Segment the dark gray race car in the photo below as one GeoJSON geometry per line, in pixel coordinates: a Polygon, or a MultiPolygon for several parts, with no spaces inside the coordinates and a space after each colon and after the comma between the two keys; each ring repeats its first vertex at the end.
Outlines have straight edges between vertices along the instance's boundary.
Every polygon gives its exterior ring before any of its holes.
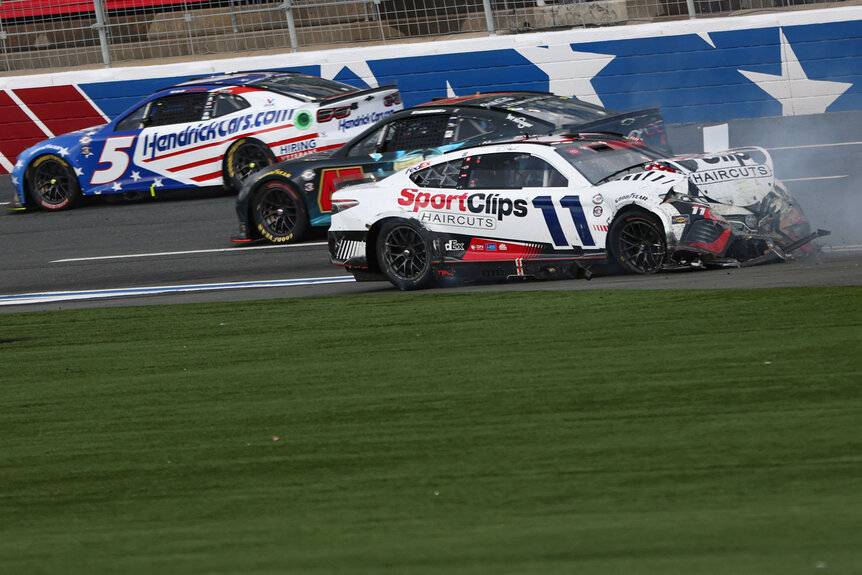
{"type": "MultiPolygon", "coordinates": [[[[432,157],[467,146],[524,136],[548,134],[560,130],[611,133],[642,140],[653,147],[670,152],[661,115],[657,108],[621,113],[588,103],[543,92],[505,92],[482,94],[434,101],[395,113],[371,126],[367,130],[338,149],[275,164],[251,177],[238,194],[236,206],[240,230],[231,239],[235,242],[248,242],[262,238],[274,243],[285,243],[299,241],[311,227],[329,227],[331,214],[331,196],[338,182],[372,175],[381,178],[432,157]]],[[[348,130],[356,120],[346,116],[340,117],[337,110],[325,110],[318,114],[317,121],[321,130],[348,130]]]]}

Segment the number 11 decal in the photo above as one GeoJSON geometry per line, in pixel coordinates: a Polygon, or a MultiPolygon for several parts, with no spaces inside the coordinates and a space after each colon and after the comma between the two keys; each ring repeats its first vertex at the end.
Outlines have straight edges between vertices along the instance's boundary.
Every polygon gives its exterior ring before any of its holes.
{"type": "MultiPolygon", "coordinates": [[[[568,242],[563,231],[551,196],[539,196],[533,199],[533,206],[541,210],[555,247],[569,247],[573,245],[568,242]]],[[[595,246],[595,242],[590,232],[583,208],[578,195],[568,195],[560,198],[560,207],[569,210],[582,246],[595,246]]]]}

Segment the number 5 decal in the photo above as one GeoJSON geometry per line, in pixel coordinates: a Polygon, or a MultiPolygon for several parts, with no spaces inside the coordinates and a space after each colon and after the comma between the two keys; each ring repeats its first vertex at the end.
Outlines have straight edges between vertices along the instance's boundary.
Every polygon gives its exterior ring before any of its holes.
{"type": "MultiPolygon", "coordinates": [[[[551,196],[539,196],[533,199],[533,206],[541,210],[555,247],[567,247],[574,244],[569,244],[562,228],[551,196]]],[[[567,195],[560,199],[561,207],[569,210],[582,246],[596,246],[590,231],[583,208],[578,195],[567,195]]]]}
{"type": "Polygon", "coordinates": [[[97,185],[110,183],[121,177],[127,169],[131,161],[129,154],[124,150],[132,147],[136,136],[134,135],[112,137],[107,139],[99,159],[99,164],[110,164],[107,168],[94,171],[91,178],[90,184],[97,185]]]}

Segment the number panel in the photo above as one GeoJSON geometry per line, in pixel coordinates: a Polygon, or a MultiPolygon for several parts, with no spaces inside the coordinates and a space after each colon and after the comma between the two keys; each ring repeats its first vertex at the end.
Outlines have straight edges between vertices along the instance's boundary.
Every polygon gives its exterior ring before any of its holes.
{"type": "Polygon", "coordinates": [[[318,205],[321,213],[327,213],[331,212],[332,204],[331,198],[335,188],[335,183],[337,179],[348,177],[362,178],[364,174],[362,167],[356,166],[350,167],[325,169],[321,171],[318,200],[318,205]]]}
{"type": "Polygon", "coordinates": [[[567,195],[557,200],[548,195],[534,197],[532,205],[540,210],[555,247],[559,248],[582,247],[592,247],[596,245],[583,207],[578,195],[567,195]],[[568,236],[564,230],[557,209],[558,207],[570,215],[576,233],[568,236]]]}
{"type": "Polygon", "coordinates": [[[133,147],[136,136],[134,135],[121,136],[111,137],[106,139],[99,159],[99,164],[108,164],[107,168],[98,169],[93,171],[90,182],[91,185],[99,185],[111,183],[122,177],[128,168],[131,162],[131,158],[127,150],[133,147]]]}

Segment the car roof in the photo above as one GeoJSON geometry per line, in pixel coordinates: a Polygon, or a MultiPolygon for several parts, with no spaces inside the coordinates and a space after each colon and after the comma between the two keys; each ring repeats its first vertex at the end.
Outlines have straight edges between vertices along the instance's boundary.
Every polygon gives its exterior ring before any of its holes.
{"type": "Polygon", "coordinates": [[[507,91],[503,92],[491,92],[437,99],[419,106],[444,106],[467,105],[489,108],[510,110],[530,106],[540,106],[544,104],[565,102],[567,106],[584,110],[597,111],[608,111],[606,108],[587,102],[573,98],[568,98],[548,92],[530,91],[507,91]]]}
{"type": "Polygon", "coordinates": [[[556,132],[546,135],[526,136],[496,140],[478,143],[453,150],[451,153],[455,153],[467,151],[474,151],[479,154],[482,148],[491,148],[510,147],[511,151],[518,151],[518,146],[525,145],[526,150],[533,146],[540,146],[551,148],[573,144],[591,146],[596,145],[605,146],[615,149],[633,147],[652,149],[642,140],[626,137],[620,134],[607,132],[566,132],[556,132]]]}
{"type": "Polygon", "coordinates": [[[176,91],[185,90],[190,91],[212,89],[222,87],[244,87],[249,89],[266,90],[309,102],[320,101],[347,95],[360,91],[359,89],[344,83],[337,81],[291,71],[281,71],[264,70],[240,72],[195,78],[164,89],[162,91],[176,91]]]}
{"type": "Polygon", "coordinates": [[[428,109],[436,107],[443,109],[465,108],[482,109],[495,113],[516,114],[549,123],[559,128],[587,123],[615,116],[617,112],[595,104],[546,92],[526,91],[478,93],[471,95],[437,99],[415,107],[413,109],[428,109]]]}
{"type": "Polygon", "coordinates": [[[188,86],[206,85],[229,86],[245,86],[254,82],[277,78],[288,77],[307,76],[298,72],[280,71],[253,71],[251,72],[242,72],[230,73],[194,78],[176,85],[177,87],[188,86]]]}

